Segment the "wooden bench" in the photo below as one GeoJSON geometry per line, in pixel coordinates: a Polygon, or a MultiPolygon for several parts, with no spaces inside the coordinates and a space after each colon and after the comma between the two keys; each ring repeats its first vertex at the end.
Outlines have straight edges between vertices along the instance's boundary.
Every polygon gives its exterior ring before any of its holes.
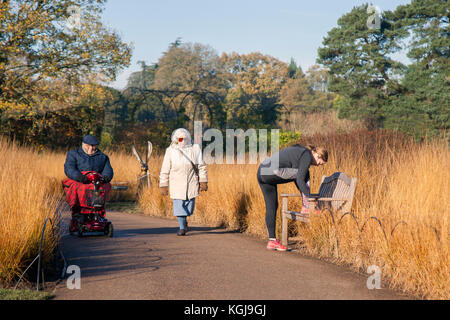
{"type": "MultiPolygon", "coordinates": [[[[337,172],[329,176],[323,176],[320,185],[318,194],[311,194],[311,198],[308,199],[310,207],[310,212],[314,212],[316,209],[320,210],[328,208],[334,212],[340,211],[341,212],[346,213],[351,211],[352,204],[356,186],[357,178],[349,178],[345,173],[337,172]]],[[[282,244],[287,247],[288,241],[288,219],[310,223],[309,213],[302,213],[288,210],[288,199],[292,197],[303,197],[300,193],[298,194],[281,194],[282,202],[281,214],[282,216],[282,244]]]]}

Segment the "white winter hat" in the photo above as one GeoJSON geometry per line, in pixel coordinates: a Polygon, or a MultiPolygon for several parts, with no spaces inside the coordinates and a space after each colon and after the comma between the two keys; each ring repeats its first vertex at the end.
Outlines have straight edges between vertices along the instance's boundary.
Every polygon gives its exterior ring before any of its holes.
{"type": "Polygon", "coordinates": [[[176,144],[178,142],[178,138],[182,136],[186,136],[185,142],[185,146],[191,145],[192,143],[191,136],[189,132],[189,131],[184,128],[178,128],[172,133],[171,138],[171,142],[172,144],[176,144]]]}

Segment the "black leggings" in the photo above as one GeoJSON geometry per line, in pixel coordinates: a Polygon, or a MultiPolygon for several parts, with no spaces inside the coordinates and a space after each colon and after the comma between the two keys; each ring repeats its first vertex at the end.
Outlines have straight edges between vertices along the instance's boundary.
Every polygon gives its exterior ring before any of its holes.
{"type": "Polygon", "coordinates": [[[257,180],[262,191],[265,203],[266,209],[266,213],[265,220],[269,238],[276,238],[276,216],[278,205],[277,185],[286,183],[291,182],[295,182],[297,186],[296,180],[285,180],[278,176],[274,175],[261,175],[261,166],[259,166],[257,174],[257,180]]]}

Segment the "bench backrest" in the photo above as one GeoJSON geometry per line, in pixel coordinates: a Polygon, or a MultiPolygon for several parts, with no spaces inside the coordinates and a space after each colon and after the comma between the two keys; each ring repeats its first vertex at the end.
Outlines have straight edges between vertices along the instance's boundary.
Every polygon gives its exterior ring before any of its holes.
{"type": "Polygon", "coordinates": [[[337,172],[329,176],[323,176],[321,184],[319,188],[319,197],[329,198],[346,199],[348,201],[319,201],[319,209],[326,208],[326,207],[336,211],[350,212],[351,210],[356,184],[357,178],[349,178],[345,173],[341,172],[337,172]]]}

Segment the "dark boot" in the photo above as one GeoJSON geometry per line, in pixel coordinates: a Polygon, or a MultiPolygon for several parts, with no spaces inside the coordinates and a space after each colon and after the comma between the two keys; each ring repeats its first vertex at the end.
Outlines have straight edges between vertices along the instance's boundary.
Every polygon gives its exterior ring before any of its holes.
{"type": "Polygon", "coordinates": [[[179,229],[177,233],[177,236],[185,236],[186,234],[186,233],[185,229],[179,229]]]}

